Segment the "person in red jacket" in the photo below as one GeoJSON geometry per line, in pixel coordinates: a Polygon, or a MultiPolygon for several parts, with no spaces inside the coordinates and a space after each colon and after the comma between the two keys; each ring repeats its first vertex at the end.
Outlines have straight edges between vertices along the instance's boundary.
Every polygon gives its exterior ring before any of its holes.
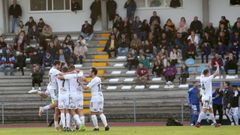
{"type": "Polygon", "coordinates": [[[140,83],[146,85],[146,84],[149,79],[149,73],[147,68],[145,67],[144,67],[143,63],[140,63],[139,66],[136,71],[137,78],[139,82],[140,83]]]}

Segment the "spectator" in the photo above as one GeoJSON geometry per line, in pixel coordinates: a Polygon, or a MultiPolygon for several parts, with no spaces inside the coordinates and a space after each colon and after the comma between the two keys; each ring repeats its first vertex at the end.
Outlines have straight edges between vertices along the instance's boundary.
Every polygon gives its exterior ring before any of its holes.
{"type": "Polygon", "coordinates": [[[114,56],[116,57],[117,53],[117,49],[118,45],[117,47],[117,42],[116,38],[114,34],[111,34],[110,37],[107,42],[105,46],[104,51],[106,51],[108,54],[110,58],[114,56]],[[112,54],[113,53],[115,54],[112,54]]]}
{"type": "Polygon", "coordinates": [[[117,14],[116,14],[114,19],[113,22],[113,28],[117,28],[118,30],[122,30],[123,25],[123,21],[121,17],[117,14]]]}
{"type": "Polygon", "coordinates": [[[185,36],[186,35],[188,31],[187,32],[188,28],[185,17],[181,17],[179,24],[179,26],[177,30],[177,32],[178,32],[184,35],[185,36]]]}
{"type": "Polygon", "coordinates": [[[115,0],[108,0],[107,3],[107,13],[110,21],[113,21],[115,17],[116,14],[117,4],[115,0]]]}
{"type": "Polygon", "coordinates": [[[130,32],[132,32],[131,29],[131,24],[128,18],[126,17],[123,22],[122,29],[120,29],[121,31],[121,33],[125,33],[127,37],[130,37],[132,33],[130,32]]]}
{"type": "Polygon", "coordinates": [[[214,28],[212,23],[208,23],[208,25],[204,28],[204,32],[208,33],[209,37],[212,41],[215,39],[215,33],[216,35],[215,31],[216,32],[215,28],[214,28]]]}
{"type": "Polygon", "coordinates": [[[206,63],[208,63],[208,57],[211,53],[211,49],[212,43],[211,44],[212,41],[209,36],[208,33],[204,32],[204,35],[201,47],[201,59],[203,64],[204,62],[204,55],[206,58],[206,63]]]}
{"type": "Polygon", "coordinates": [[[25,26],[29,27],[28,28],[28,32],[32,30],[33,26],[37,25],[32,16],[28,18],[30,19],[28,20],[30,21],[26,22],[25,26]]]}
{"type": "Polygon", "coordinates": [[[233,31],[235,31],[240,33],[240,18],[239,21],[236,22],[236,26],[235,24],[232,30],[233,31]]]}
{"type": "Polygon", "coordinates": [[[34,65],[32,73],[31,77],[32,75],[32,90],[35,90],[35,84],[38,84],[39,87],[38,90],[41,91],[41,84],[43,80],[43,74],[41,70],[40,65],[36,65],[38,64],[34,65]]]}
{"type": "Polygon", "coordinates": [[[51,40],[53,38],[53,34],[52,29],[49,25],[45,25],[42,30],[42,31],[41,35],[44,40],[49,39],[51,40]]]}
{"type": "Polygon", "coordinates": [[[24,68],[26,64],[25,62],[26,60],[26,56],[21,52],[20,51],[16,58],[16,67],[19,67],[19,71],[21,71],[22,75],[23,77],[24,75],[24,68]]]}
{"type": "Polygon", "coordinates": [[[138,37],[136,33],[134,35],[133,33],[133,38],[130,44],[130,48],[136,51],[137,54],[139,54],[139,52],[142,48],[142,43],[140,39],[138,37]]]}
{"type": "Polygon", "coordinates": [[[14,74],[14,65],[16,61],[16,60],[13,54],[8,50],[6,51],[6,55],[3,55],[1,58],[1,63],[2,71],[6,77],[7,74],[6,67],[8,67],[9,65],[10,69],[10,76],[13,76],[14,74]]]}
{"type": "Polygon", "coordinates": [[[18,25],[22,15],[22,10],[20,5],[18,3],[17,5],[17,0],[13,0],[12,2],[14,3],[9,7],[9,11],[10,19],[12,20],[12,24],[11,31],[13,33],[15,33],[15,30],[17,26],[18,25]]]}
{"type": "Polygon", "coordinates": [[[221,73],[223,73],[223,65],[224,67],[223,63],[224,65],[222,58],[216,53],[212,59],[211,62],[211,71],[213,72],[217,69],[216,66],[216,62],[217,62],[220,68],[221,73]]]}
{"type": "Polygon", "coordinates": [[[213,101],[213,112],[215,117],[217,113],[216,113],[218,110],[219,119],[218,123],[222,124],[223,114],[223,102],[222,104],[223,96],[223,92],[219,90],[221,89],[219,88],[218,87],[212,95],[213,101]]]}
{"type": "Polygon", "coordinates": [[[188,37],[187,40],[190,40],[192,44],[194,44],[197,48],[198,46],[200,41],[199,36],[198,37],[194,31],[191,31],[191,33],[188,37]]]}
{"type": "Polygon", "coordinates": [[[134,49],[130,49],[127,57],[127,61],[126,68],[127,66],[128,70],[132,70],[133,65],[136,69],[138,65],[138,60],[136,51],[134,49]]]}
{"type": "Polygon", "coordinates": [[[197,54],[195,45],[189,40],[188,39],[188,44],[186,50],[186,58],[191,58],[195,59],[195,58],[197,54]]]}
{"type": "Polygon", "coordinates": [[[95,1],[91,4],[90,8],[91,12],[90,18],[92,19],[91,25],[94,26],[98,19],[99,18],[101,17],[101,0],[93,0],[95,1]]]}
{"type": "Polygon", "coordinates": [[[149,79],[149,73],[147,68],[145,66],[144,68],[143,62],[142,64],[140,61],[139,66],[136,71],[137,80],[140,84],[144,84],[146,87],[146,84],[149,79]]]}
{"type": "Polygon", "coordinates": [[[121,35],[121,37],[118,42],[117,45],[118,46],[118,50],[117,55],[120,56],[127,56],[130,44],[130,41],[129,40],[123,32],[121,35]]]}
{"type": "Polygon", "coordinates": [[[45,55],[45,51],[42,46],[38,46],[40,47],[37,47],[37,53],[40,61],[40,65],[44,64],[42,63],[43,61],[43,59],[45,55]]]}
{"type": "Polygon", "coordinates": [[[72,53],[74,49],[74,43],[71,37],[72,36],[68,34],[65,38],[63,42],[63,44],[67,44],[66,45],[71,51],[72,53]]]}
{"type": "Polygon", "coordinates": [[[124,5],[124,9],[125,7],[127,11],[127,18],[132,22],[134,18],[136,9],[137,7],[135,0],[127,0],[124,5]]]}
{"type": "Polygon", "coordinates": [[[230,125],[237,125],[238,127],[239,123],[239,104],[240,90],[240,89],[236,87],[234,88],[233,89],[233,94],[231,98],[230,99],[231,113],[232,117],[234,121],[235,122],[230,125]]]}
{"type": "Polygon", "coordinates": [[[152,74],[157,77],[161,77],[161,76],[163,72],[163,65],[161,61],[160,62],[156,60],[157,61],[154,61],[152,70],[152,74]]]}
{"type": "Polygon", "coordinates": [[[19,21],[17,32],[16,34],[18,34],[23,31],[26,33],[27,33],[25,26],[22,21],[19,21]]]}
{"type": "Polygon", "coordinates": [[[218,36],[222,31],[224,34],[224,36],[227,41],[229,40],[229,31],[227,27],[226,28],[224,24],[220,24],[220,25],[216,33],[218,36]]]}
{"type": "Polygon", "coordinates": [[[171,0],[170,3],[170,7],[175,8],[181,7],[181,3],[180,0],[171,0]]]}
{"type": "Polygon", "coordinates": [[[43,19],[41,18],[40,18],[38,23],[37,26],[39,33],[41,33],[43,29],[44,26],[46,25],[43,19]]]}
{"type": "Polygon", "coordinates": [[[28,31],[28,41],[29,39],[28,43],[30,43],[30,40],[34,40],[39,43],[39,34],[40,36],[38,29],[36,25],[31,26],[33,27],[28,31]]]}
{"type": "Polygon", "coordinates": [[[66,59],[64,54],[63,49],[59,49],[59,53],[58,57],[59,55],[58,60],[61,61],[62,63],[66,63],[66,59]]]}
{"type": "Polygon", "coordinates": [[[112,31],[112,34],[114,34],[116,38],[116,40],[119,40],[121,36],[119,29],[116,27],[114,27],[112,31]]]}
{"type": "Polygon", "coordinates": [[[140,36],[140,30],[142,29],[140,29],[142,25],[142,23],[139,16],[135,16],[135,18],[132,24],[132,32],[137,34],[138,36],[139,38],[140,36]]]}
{"type": "Polygon", "coordinates": [[[157,21],[160,26],[161,22],[161,21],[159,16],[158,16],[156,11],[153,11],[153,15],[151,16],[149,24],[152,25],[153,22],[156,21],[157,21]]]}
{"type": "Polygon", "coordinates": [[[153,57],[154,51],[153,47],[154,49],[153,44],[154,43],[150,40],[146,40],[144,46],[143,44],[143,49],[144,55],[145,55],[147,59],[151,60],[153,57]]]}
{"type": "Polygon", "coordinates": [[[58,55],[59,49],[54,45],[53,41],[50,41],[48,47],[47,51],[49,52],[53,60],[57,60],[58,59],[58,55]]]}
{"type": "Polygon", "coordinates": [[[229,20],[227,20],[225,16],[221,16],[221,20],[219,22],[219,26],[222,24],[225,26],[223,27],[230,28],[230,24],[229,20]]]}
{"type": "Polygon", "coordinates": [[[65,61],[67,64],[68,65],[71,63],[73,63],[72,54],[71,49],[65,44],[64,43],[62,48],[65,60],[65,61]]]}
{"type": "Polygon", "coordinates": [[[72,0],[71,5],[71,10],[76,13],[77,13],[77,11],[82,9],[82,5],[80,5],[80,3],[76,0],[72,0]]]}
{"type": "Polygon", "coordinates": [[[46,51],[46,54],[43,58],[43,64],[44,68],[47,67],[51,67],[53,63],[54,59],[48,51],[46,51]]]}
{"type": "Polygon", "coordinates": [[[81,64],[83,64],[83,59],[87,58],[86,57],[86,55],[88,51],[88,49],[85,43],[81,41],[77,41],[76,45],[74,49],[74,63],[76,64],[78,60],[80,63],[81,64]]]}
{"type": "Polygon", "coordinates": [[[7,47],[7,45],[5,41],[4,40],[3,36],[0,36],[0,49],[2,54],[5,55],[6,55],[7,47]]]}
{"type": "Polygon", "coordinates": [[[85,38],[83,39],[86,39],[88,41],[92,40],[93,36],[94,36],[93,32],[93,28],[91,24],[88,23],[88,21],[84,21],[86,22],[82,25],[81,32],[81,34],[79,34],[85,38]]]}
{"type": "MultiPolygon", "coordinates": [[[[238,17],[232,28],[232,31],[235,31],[237,27],[238,23],[240,27],[240,17],[238,17]]],[[[238,28],[240,28],[239,26],[238,28]]]]}
{"type": "Polygon", "coordinates": [[[138,60],[140,64],[141,62],[143,64],[145,68],[150,69],[150,63],[149,59],[145,59],[147,58],[142,54],[141,53],[138,60]]]}
{"type": "Polygon", "coordinates": [[[177,70],[174,64],[171,63],[171,65],[168,61],[167,67],[164,68],[163,72],[165,79],[167,83],[167,85],[169,85],[174,84],[171,82],[173,82],[177,73],[177,70]]]}
{"type": "Polygon", "coordinates": [[[187,82],[187,78],[189,78],[189,68],[188,67],[185,63],[181,66],[180,73],[181,71],[180,76],[179,80],[180,78],[180,84],[186,84],[187,82]]]}
{"type": "Polygon", "coordinates": [[[230,46],[230,51],[233,53],[237,60],[238,62],[239,58],[240,44],[240,37],[239,32],[233,32],[233,35],[230,41],[231,47],[230,46]]]}
{"type": "Polygon", "coordinates": [[[181,56],[180,55],[176,48],[173,48],[171,52],[170,53],[170,63],[171,63],[175,65],[179,63],[180,62],[178,62],[181,56]]]}
{"type": "Polygon", "coordinates": [[[23,32],[18,33],[20,34],[16,36],[15,40],[14,49],[18,51],[24,51],[24,47],[27,41],[27,38],[25,32],[21,31],[23,32]]]}
{"type": "Polygon", "coordinates": [[[200,99],[199,94],[200,96],[200,91],[198,87],[198,83],[196,80],[194,83],[193,81],[193,86],[189,89],[188,94],[188,102],[191,108],[191,126],[194,126],[197,122],[198,116],[200,112],[200,99]]]}
{"type": "Polygon", "coordinates": [[[225,33],[224,32],[220,32],[218,36],[217,41],[218,42],[216,48],[215,48],[217,53],[222,56],[223,59],[227,48],[228,43],[228,39],[225,37],[225,33]]]}
{"type": "Polygon", "coordinates": [[[41,60],[38,55],[37,51],[33,52],[33,53],[30,57],[30,62],[32,66],[36,65],[36,64],[40,65],[41,64],[41,60]]]}
{"type": "Polygon", "coordinates": [[[232,53],[229,53],[227,58],[226,59],[224,68],[227,75],[228,73],[228,71],[231,70],[235,70],[235,74],[238,74],[238,67],[237,62],[238,64],[236,57],[234,57],[232,53]]]}
{"type": "Polygon", "coordinates": [[[150,30],[150,27],[146,19],[144,20],[143,20],[140,30],[140,37],[141,41],[145,41],[147,38],[147,36],[150,30]]]}
{"type": "Polygon", "coordinates": [[[184,42],[184,37],[183,39],[182,33],[177,33],[176,36],[174,43],[175,44],[175,48],[179,50],[181,50],[182,58],[184,61],[186,58],[186,48],[187,48],[184,42]]]}
{"type": "Polygon", "coordinates": [[[193,21],[191,22],[190,26],[190,30],[193,31],[197,34],[201,34],[202,30],[202,26],[203,26],[201,21],[199,21],[197,16],[195,16],[193,21]]]}
{"type": "Polygon", "coordinates": [[[165,26],[164,24],[164,29],[170,39],[172,39],[174,35],[175,31],[176,33],[176,29],[175,25],[169,17],[168,20],[167,19],[165,26]]]}

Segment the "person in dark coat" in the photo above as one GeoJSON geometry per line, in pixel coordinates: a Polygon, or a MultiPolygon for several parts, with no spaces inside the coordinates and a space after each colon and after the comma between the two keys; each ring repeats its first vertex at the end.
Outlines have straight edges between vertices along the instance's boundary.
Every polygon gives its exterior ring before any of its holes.
{"type": "Polygon", "coordinates": [[[76,0],[72,0],[71,6],[71,10],[76,13],[77,13],[77,11],[82,9],[82,5],[77,1],[76,0]]]}
{"type": "Polygon", "coordinates": [[[18,3],[17,5],[17,0],[13,0],[12,2],[14,3],[9,7],[9,13],[10,17],[12,20],[12,27],[11,32],[14,33],[15,33],[15,29],[17,26],[20,20],[20,18],[22,15],[22,10],[20,5],[18,3]]]}
{"type": "Polygon", "coordinates": [[[171,0],[170,5],[170,7],[175,8],[177,8],[181,6],[181,4],[180,0],[171,0]]]}
{"type": "Polygon", "coordinates": [[[117,4],[114,0],[108,0],[107,3],[107,13],[110,21],[113,21],[115,17],[116,14],[117,4]]]}
{"type": "Polygon", "coordinates": [[[91,25],[94,26],[95,24],[98,19],[98,17],[101,17],[101,1],[100,0],[96,0],[91,4],[90,8],[91,12],[90,18],[92,19],[91,25]]]}
{"type": "Polygon", "coordinates": [[[19,52],[19,55],[15,58],[17,59],[16,66],[19,67],[19,71],[23,72],[22,73],[22,76],[24,76],[24,68],[26,64],[25,65],[26,57],[22,52],[19,52]]]}
{"type": "Polygon", "coordinates": [[[191,22],[190,26],[190,30],[196,32],[194,33],[200,34],[202,30],[202,28],[203,26],[201,21],[199,21],[197,16],[195,16],[193,21],[191,22]]]}
{"type": "Polygon", "coordinates": [[[127,0],[125,4],[124,3],[124,8],[126,8],[127,12],[127,18],[131,21],[133,21],[135,12],[137,7],[135,0],[127,0]]]}

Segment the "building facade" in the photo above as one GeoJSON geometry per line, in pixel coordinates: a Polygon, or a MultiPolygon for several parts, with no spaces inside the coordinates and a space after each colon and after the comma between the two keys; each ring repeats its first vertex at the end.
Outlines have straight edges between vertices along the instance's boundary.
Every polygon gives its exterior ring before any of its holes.
{"type": "MultiPolygon", "coordinates": [[[[180,7],[176,8],[170,7],[170,0],[136,0],[138,8],[135,15],[140,16],[141,19],[149,19],[153,11],[157,11],[158,15],[161,17],[162,25],[164,25],[167,19],[171,18],[176,25],[178,25],[179,20],[183,15],[189,24],[190,24],[194,16],[198,16],[205,24],[210,21],[216,26],[217,26],[221,16],[225,16],[233,23],[239,17],[240,9],[240,5],[230,5],[230,0],[179,0],[181,3],[180,7]]],[[[77,0],[80,4],[80,9],[76,12],[71,11],[71,0],[18,0],[18,2],[21,6],[23,11],[22,19],[25,23],[31,15],[37,22],[41,18],[43,18],[47,24],[51,25],[54,31],[58,32],[63,31],[80,31],[81,27],[85,20],[91,22],[90,15],[90,5],[95,0],[77,0]]],[[[8,8],[11,3],[11,0],[0,0],[0,32],[9,32],[9,23],[8,8]]],[[[126,15],[126,11],[124,8],[124,4],[127,0],[115,0],[118,6],[117,13],[124,18],[126,15]]],[[[103,30],[106,26],[107,21],[103,17],[107,15],[103,11],[103,16],[101,21],[98,21],[94,27],[95,30],[103,30]]],[[[107,7],[103,5],[106,1],[106,0],[101,0],[102,2],[102,8],[107,7]]],[[[110,28],[112,23],[108,23],[108,27],[110,28]]],[[[106,8],[101,10],[106,11],[106,8]]]]}

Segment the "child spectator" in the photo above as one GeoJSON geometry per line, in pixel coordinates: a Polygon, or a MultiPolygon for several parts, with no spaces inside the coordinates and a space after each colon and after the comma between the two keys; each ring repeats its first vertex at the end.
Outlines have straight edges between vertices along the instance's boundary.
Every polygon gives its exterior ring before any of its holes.
{"type": "Polygon", "coordinates": [[[136,71],[136,74],[138,81],[140,84],[144,84],[146,87],[146,84],[149,79],[149,73],[147,68],[145,66],[144,68],[143,62],[142,64],[140,61],[139,66],[136,71]]]}

